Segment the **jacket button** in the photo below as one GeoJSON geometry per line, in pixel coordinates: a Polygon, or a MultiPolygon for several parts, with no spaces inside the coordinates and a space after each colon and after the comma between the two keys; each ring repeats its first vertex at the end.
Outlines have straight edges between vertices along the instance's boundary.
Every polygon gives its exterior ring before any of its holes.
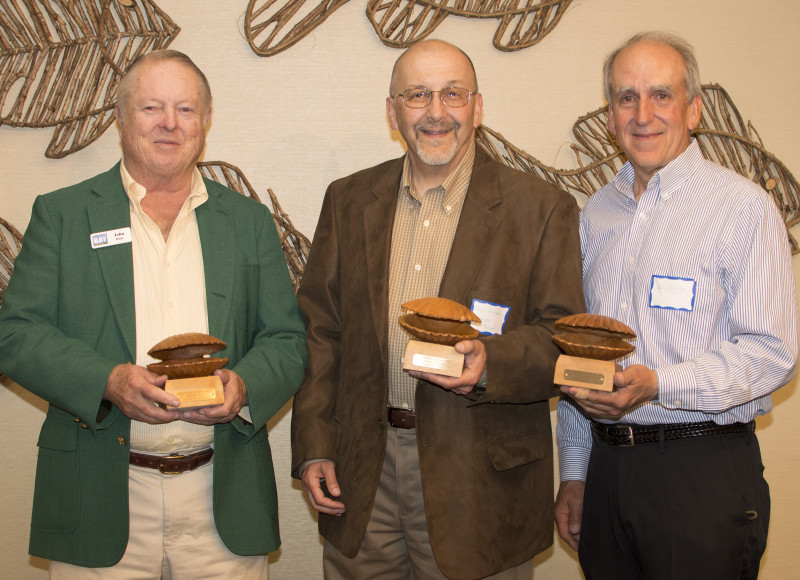
{"type": "Polygon", "coordinates": [[[120,436],[117,439],[119,445],[126,445],[126,441],[124,437],[120,436]]]}
{"type": "Polygon", "coordinates": [[[83,429],[89,429],[89,427],[84,423],[79,426],[83,429]]]}
{"type": "Polygon", "coordinates": [[[75,422],[80,422],[81,420],[80,418],[76,417],[72,420],[75,422]]]}

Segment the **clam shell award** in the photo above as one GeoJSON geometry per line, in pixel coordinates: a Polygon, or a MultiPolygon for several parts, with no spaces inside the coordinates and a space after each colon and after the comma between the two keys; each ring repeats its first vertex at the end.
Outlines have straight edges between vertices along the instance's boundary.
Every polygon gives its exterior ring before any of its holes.
{"type": "MultiPolygon", "coordinates": [[[[634,331],[621,322],[609,317],[596,314],[581,313],[561,318],[555,322],[556,330],[562,332],[552,337],[553,342],[566,354],[559,356],[555,367],[554,384],[571,386],[613,392],[614,360],[633,352],[635,347],[627,341],[637,338],[634,331]]],[[[586,391],[581,391],[576,396],[586,395],[586,391]]]]}
{"type": "Polygon", "coordinates": [[[224,395],[222,382],[219,377],[212,375],[214,371],[223,367],[228,363],[228,358],[214,358],[209,355],[227,348],[226,343],[212,336],[201,333],[184,333],[171,336],[161,341],[148,351],[149,356],[159,359],[159,362],[148,364],[147,369],[155,373],[167,375],[168,379],[163,388],[178,398],[180,403],[177,407],[165,406],[166,410],[179,409],[183,410],[224,404],[224,395]]]}
{"type": "Polygon", "coordinates": [[[480,323],[480,319],[469,308],[449,299],[439,297],[415,299],[401,305],[403,313],[399,318],[399,324],[413,339],[408,341],[403,360],[403,369],[408,370],[415,370],[454,377],[460,377],[463,369],[464,355],[456,352],[453,346],[459,341],[477,338],[479,331],[471,326],[471,322],[480,323]]]}

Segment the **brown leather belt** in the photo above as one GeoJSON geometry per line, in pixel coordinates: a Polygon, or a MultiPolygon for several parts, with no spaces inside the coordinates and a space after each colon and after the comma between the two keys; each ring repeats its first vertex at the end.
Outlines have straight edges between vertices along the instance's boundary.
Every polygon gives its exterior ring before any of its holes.
{"type": "Polygon", "coordinates": [[[592,420],[592,431],[599,440],[609,445],[634,447],[634,445],[659,442],[661,440],[673,440],[702,437],[706,436],[742,433],[755,430],[755,422],[743,423],[735,423],[727,425],[719,425],[713,422],[683,423],[659,425],[604,424],[592,420]]]}
{"type": "Polygon", "coordinates": [[[210,461],[213,455],[213,449],[209,448],[189,455],[171,454],[167,456],[160,456],[143,454],[131,451],[130,454],[130,464],[135,466],[159,470],[162,474],[180,474],[186,471],[193,470],[206,464],[210,461]]]}
{"type": "Polygon", "coordinates": [[[415,420],[415,412],[398,408],[393,408],[389,407],[387,416],[390,425],[397,428],[407,429],[411,429],[415,428],[416,421],[415,420]]]}

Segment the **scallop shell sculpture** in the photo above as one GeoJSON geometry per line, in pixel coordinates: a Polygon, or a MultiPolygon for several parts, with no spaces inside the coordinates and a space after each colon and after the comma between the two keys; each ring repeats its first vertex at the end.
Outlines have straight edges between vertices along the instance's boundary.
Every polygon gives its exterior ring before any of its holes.
{"type": "Polygon", "coordinates": [[[449,299],[438,297],[417,299],[400,305],[404,312],[399,318],[399,325],[413,337],[421,341],[451,346],[463,340],[474,339],[479,335],[479,331],[471,326],[471,322],[480,323],[480,318],[465,306],[449,299]]]}
{"type": "Polygon", "coordinates": [[[614,360],[632,352],[636,347],[622,339],[632,340],[636,338],[635,332],[625,324],[615,319],[598,314],[582,313],[561,318],[555,322],[555,328],[563,332],[552,337],[553,342],[567,355],[598,360],[614,360]]]}
{"type": "Polygon", "coordinates": [[[210,376],[214,371],[223,367],[230,361],[226,358],[212,358],[210,355],[226,348],[226,343],[212,336],[202,333],[184,333],[171,336],[161,341],[148,351],[148,355],[161,360],[159,362],[148,364],[147,368],[152,372],[167,375],[169,379],[177,379],[210,376]]]}

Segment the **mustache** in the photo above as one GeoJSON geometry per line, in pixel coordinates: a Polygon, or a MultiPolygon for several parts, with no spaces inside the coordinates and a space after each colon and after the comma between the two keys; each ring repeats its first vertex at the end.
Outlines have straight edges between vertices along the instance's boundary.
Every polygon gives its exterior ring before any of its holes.
{"type": "Polygon", "coordinates": [[[436,121],[422,120],[415,125],[415,131],[434,131],[432,132],[457,130],[461,125],[453,120],[436,121]]]}

